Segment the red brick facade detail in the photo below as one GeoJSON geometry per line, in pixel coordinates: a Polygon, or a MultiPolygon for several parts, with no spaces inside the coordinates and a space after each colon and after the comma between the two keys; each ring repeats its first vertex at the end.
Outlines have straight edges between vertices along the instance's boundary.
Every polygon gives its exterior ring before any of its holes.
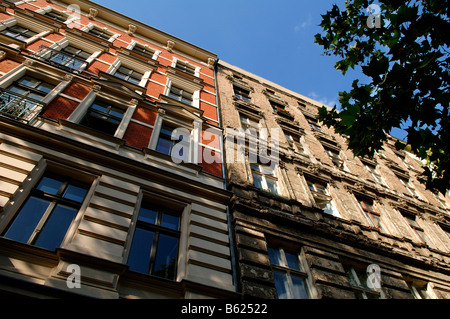
{"type": "Polygon", "coordinates": [[[222,177],[222,167],[220,153],[213,151],[215,150],[205,149],[203,146],[198,149],[201,153],[202,163],[199,164],[203,167],[203,171],[214,175],[218,177],[222,177]],[[207,162],[211,162],[212,163],[207,163],[207,162]]]}
{"type": "Polygon", "coordinates": [[[75,82],[73,82],[65,89],[63,93],[67,95],[71,96],[80,100],[83,100],[87,95],[90,92],[91,88],[75,82]]]}
{"type": "Polygon", "coordinates": [[[42,115],[45,117],[56,120],[61,119],[67,119],[70,115],[76,108],[79,104],[80,103],[62,97],[58,97],[52,101],[45,109],[42,115]]]}
{"type": "Polygon", "coordinates": [[[0,72],[6,73],[12,70],[20,65],[20,63],[7,59],[0,61],[0,72]]]}
{"type": "Polygon", "coordinates": [[[155,121],[156,121],[157,113],[153,111],[146,108],[141,107],[137,107],[133,115],[133,119],[150,125],[154,125],[155,121]]]}
{"type": "Polygon", "coordinates": [[[123,138],[126,142],[127,145],[141,149],[149,146],[150,139],[153,129],[143,125],[134,122],[130,122],[123,138]]]}

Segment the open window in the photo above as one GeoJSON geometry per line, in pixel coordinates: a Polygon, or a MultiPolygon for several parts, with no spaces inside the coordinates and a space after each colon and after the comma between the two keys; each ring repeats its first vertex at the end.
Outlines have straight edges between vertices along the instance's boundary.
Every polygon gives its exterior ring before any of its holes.
{"type": "Polygon", "coordinates": [[[341,217],[338,211],[328,190],[328,186],[326,183],[313,180],[307,180],[307,183],[316,204],[318,208],[323,209],[324,213],[338,217],[341,217]]]}
{"type": "Polygon", "coordinates": [[[97,131],[103,132],[103,133],[114,136],[123,118],[125,111],[123,108],[114,105],[103,100],[97,99],[91,105],[82,119],[79,124],[97,131]]]}

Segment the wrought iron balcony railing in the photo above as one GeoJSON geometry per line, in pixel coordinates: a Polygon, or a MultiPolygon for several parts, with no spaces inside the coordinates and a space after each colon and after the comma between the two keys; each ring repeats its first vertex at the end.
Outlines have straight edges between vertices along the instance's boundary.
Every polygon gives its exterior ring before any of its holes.
{"type": "Polygon", "coordinates": [[[0,89],[0,114],[11,118],[29,123],[33,121],[38,115],[44,106],[45,104],[37,100],[16,93],[8,90],[0,89]]]}
{"type": "Polygon", "coordinates": [[[72,54],[63,51],[59,51],[54,49],[47,46],[41,45],[38,50],[32,56],[37,59],[50,64],[66,71],[77,73],[81,73],[84,69],[87,64],[86,60],[75,56],[72,54]]]}

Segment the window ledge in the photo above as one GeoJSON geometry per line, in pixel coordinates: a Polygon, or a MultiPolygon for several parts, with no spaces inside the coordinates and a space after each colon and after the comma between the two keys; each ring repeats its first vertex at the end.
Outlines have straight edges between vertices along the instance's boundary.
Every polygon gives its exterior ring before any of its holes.
{"type": "Polygon", "coordinates": [[[97,131],[76,123],[71,122],[67,120],[59,119],[58,122],[60,126],[59,130],[67,132],[70,134],[75,134],[82,137],[86,139],[95,141],[117,150],[121,147],[125,145],[125,140],[120,138],[115,137],[102,132],[97,131]]]}
{"type": "Polygon", "coordinates": [[[178,164],[172,161],[171,156],[162,153],[155,150],[154,150],[144,147],[143,150],[144,153],[146,158],[156,158],[167,161],[168,162],[172,165],[174,165],[178,167],[181,166],[195,172],[197,175],[203,168],[203,167],[199,165],[194,163],[184,162],[178,164]]]}

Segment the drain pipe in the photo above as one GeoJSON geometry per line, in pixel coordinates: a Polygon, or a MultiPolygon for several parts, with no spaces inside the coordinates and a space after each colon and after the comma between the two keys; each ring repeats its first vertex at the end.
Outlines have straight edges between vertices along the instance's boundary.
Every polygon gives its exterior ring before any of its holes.
{"type": "MultiPolygon", "coordinates": [[[[235,286],[236,293],[240,293],[239,284],[237,278],[236,251],[235,253],[234,235],[229,206],[227,203],[226,208],[228,231],[228,235],[230,243],[230,252],[232,273],[232,277],[233,283],[235,286]]],[[[215,91],[216,95],[217,115],[218,122],[220,127],[222,128],[222,122],[220,112],[219,110],[220,106],[220,100],[218,92],[217,81],[217,67],[219,60],[218,57],[215,61],[213,69],[214,69],[215,91]]],[[[226,178],[224,157],[225,153],[223,134],[221,139],[220,137],[220,148],[222,152],[221,156],[222,174],[224,184],[223,186],[226,191],[227,189],[227,178],[226,178]]]]}

